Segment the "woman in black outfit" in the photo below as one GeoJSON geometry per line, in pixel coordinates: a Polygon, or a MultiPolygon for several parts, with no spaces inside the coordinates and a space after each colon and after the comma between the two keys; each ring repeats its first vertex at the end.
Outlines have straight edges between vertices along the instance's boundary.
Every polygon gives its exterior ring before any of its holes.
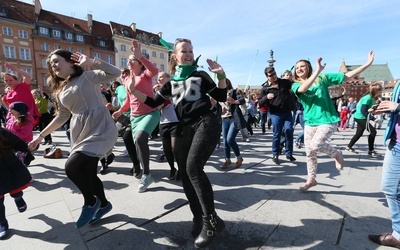
{"type": "Polygon", "coordinates": [[[183,127],[179,165],[184,191],[189,201],[191,210],[194,216],[191,234],[196,237],[194,247],[205,247],[211,242],[217,232],[223,231],[225,224],[215,213],[213,190],[210,182],[204,171],[204,166],[214,150],[220,138],[221,126],[216,115],[211,110],[210,96],[216,100],[222,102],[226,101],[227,96],[225,74],[222,67],[214,61],[207,59],[210,71],[216,73],[219,81],[217,86],[206,72],[197,70],[197,64],[198,58],[194,60],[193,48],[190,39],[178,39],[175,44],[170,64],[173,77],[158,90],[153,99],[135,89],[135,83],[133,77],[129,89],[139,100],[152,107],[157,107],[171,96],[177,116],[183,127]]]}

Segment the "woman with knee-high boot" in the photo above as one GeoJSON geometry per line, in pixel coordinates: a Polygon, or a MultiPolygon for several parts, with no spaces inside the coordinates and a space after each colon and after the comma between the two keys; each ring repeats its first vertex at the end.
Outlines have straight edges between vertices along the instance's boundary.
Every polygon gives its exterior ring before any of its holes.
{"type": "Polygon", "coordinates": [[[187,39],[177,39],[171,57],[170,63],[172,78],[159,89],[153,98],[146,96],[137,89],[133,77],[128,90],[141,101],[152,107],[157,107],[171,96],[174,104],[176,113],[182,124],[183,128],[179,164],[184,191],[188,199],[194,217],[194,221],[191,234],[196,237],[194,247],[204,247],[210,244],[216,233],[222,231],[225,227],[223,220],[218,217],[215,211],[213,190],[209,179],[204,171],[204,166],[214,150],[220,138],[221,126],[216,115],[211,110],[210,96],[220,102],[226,101],[227,96],[226,85],[226,76],[222,67],[214,61],[207,59],[210,71],[218,75],[218,86],[205,71],[197,71],[197,64],[198,58],[194,60],[193,47],[191,41],[187,39]]]}

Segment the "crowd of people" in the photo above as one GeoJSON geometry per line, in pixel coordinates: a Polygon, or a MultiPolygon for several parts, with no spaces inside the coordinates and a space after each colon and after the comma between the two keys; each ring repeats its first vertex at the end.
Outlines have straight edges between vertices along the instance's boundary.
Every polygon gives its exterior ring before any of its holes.
{"type": "Polygon", "coordinates": [[[222,66],[210,59],[206,60],[210,72],[216,75],[216,82],[204,71],[198,69],[199,56],[195,59],[192,42],[188,39],[177,39],[171,52],[170,73],[161,71],[143,54],[139,43],[133,39],[127,68],[120,69],[97,58],[90,58],[83,54],[60,49],[51,52],[47,59],[50,91],[46,92],[41,88],[31,90],[29,74],[12,64],[4,64],[10,72],[2,72],[2,79],[6,84],[6,92],[0,101],[4,114],[4,128],[0,129],[0,161],[3,166],[14,171],[13,179],[1,170],[0,195],[0,240],[7,237],[9,225],[5,216],[4,195],[9,193],[14,199],[20,213],[27,209],[22,190],[28,187],[31,180],[28,167],[35,158],[34,154],[40,145],[53,144],[52,132],[67,124],[71,150],[65,165],[66,176],[79,188],[83,198],[83,206],[76,224],[76,228],[95,223],[112,210],[112,204],[106,197],[102,181],[97,174],[99,161],[105,172],[114,159],[113,148],[119,136],[123,138],[127,154],[132,162],[131,174],[139,179],[138,193],[145,192],[154,181],[150,171],[150,157],[149,140],[158,130],[161,136],[164,154],[170,168],[169,180],[175,179],[181,181],[193,218],[192,234],[196,248],[209,246],[216,234],[224,230],[225,224],[215,211],[213,187],[203,167],[223,139],[225,161],[220,168],[227,169],[231,164],[231,150],[237,159],[233,168],[240,168],[245,162],[236,139],[239,132],[245,141],[249,142],[255,128],[259,126],[263,134],[272,127],[271,159],[276,164],[280,164],[279,155],[284,154],[289,162],[298,161],[293,156],[293,146],[306,149],[307,181],[299,190],[306,191],[317,185],[317,153],[323,153],[333,158],[337,170],[343,170],[345,163],[342,152],[329,143],[331,135],[337,131],[356,127],[356,132],[345,150],[355,153],[353,147],[366,130],[368,131],[368,156],[381,157],[374,149],[376,129],[381,127],[383,114],[392,114],[385,139],[391,140],[385,156],[382,186],[392,215],[393,233],[369,237],[373,241],[381,245],[400,246],[400,229],[398,187],[392,176],[399,176],[396,154],[388,153],[398,150],[400,139],[397,119],[399,89],[395,89],[393,101],[381,101],[379,97],[383,87],[378,83],[370,84],[370,90],[357,102],[351,96],[347,101],[342,96],[335,98],[330,97],[328,87],[342,84],[367,69],[374,61],[374,52],[369,52],[367,62],[352,71],[344,73],[323,73],[325,66],[321,58],[317,58],[315,72],[309,60],[300,60],[295,64],[294,71],[287,70],[279,78],[274,67],[265,67],[266,81],[260,90],[254,92],[233,87],[222,66]],[[294,129],[299,123],[302,131],[295,138],[294,129]],[[23,76],[21,81],[10,71],[23,76]]]}

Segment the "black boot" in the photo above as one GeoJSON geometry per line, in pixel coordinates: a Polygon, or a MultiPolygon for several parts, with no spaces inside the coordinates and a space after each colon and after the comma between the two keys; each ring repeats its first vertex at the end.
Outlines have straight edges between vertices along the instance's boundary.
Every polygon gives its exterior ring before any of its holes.
{"type": "Polygon", "coordinates": [[[200,235],[203,225],[203,221],[201,216],[199,217],[195,217],[193,218],[193,222],[191,231],[191,235],[195,238],[200,235]]]}
{"type": "Polygon", "coordinates": [[[220,232],[224,230],[225,226],[225,225],[224,221],[217,216],[215,212],[210,215],[207,215],[202,217],[203,221],[203,227],[201,232],[199,236],[195,239],[195,243],[194,244],[196,248],[201,248],[205,247],[210,244],[214,237],[216,233],[216,232],[220,232]]]}

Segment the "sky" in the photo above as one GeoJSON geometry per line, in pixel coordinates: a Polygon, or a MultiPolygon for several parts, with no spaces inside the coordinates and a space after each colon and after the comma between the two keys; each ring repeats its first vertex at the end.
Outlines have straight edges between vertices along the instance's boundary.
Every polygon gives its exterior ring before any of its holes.
{"type": "MultiPolygon", "coordinates": [[[[192,42],[195,56],[201,55],[199,63],[208,72],[207,59],[218,59],[218,63],[222,66],[234,86],[243,85],[257,86],[266,81],[264,71],[270,57],[270,50],[274,50],[275,68],[279,76],[284,70],[292,68],[299,59],[309,59],[314,67],[317,58],[322,57],[326,66],[324,72],[338,72],[343,59],[347,65],[360,65],[366,62],[369,50],[373,50],[375,54],[374,64],[388,64],[394,79],[400,78],[400,23],[399,18],[400,0],[351,0],[345,1],[321,0],[250,0],[246,1],[232,0],[217,1],[213,0],[175,0],[171,1],[159,0],[106,0],[89,1],[75,0],[61,1],[41,0],[42,9],[85,20],[89,12],[95,20],[105,23],[112,21],[126,25],[136,22],[136,28],[156,34],[161,31],[164,39],[173,43],[176,38],[189,38],[192,42]]],[[[32,4],[34,0],[21,0],[32,4]]]]}

